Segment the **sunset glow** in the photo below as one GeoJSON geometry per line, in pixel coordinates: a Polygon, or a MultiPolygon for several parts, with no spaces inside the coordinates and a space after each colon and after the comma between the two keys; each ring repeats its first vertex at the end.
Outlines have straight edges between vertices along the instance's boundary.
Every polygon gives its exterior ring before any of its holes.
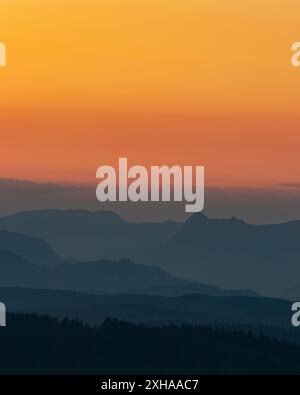
{"type": "Polygon", "coordinates": [[[300,143],[299,122],[300,70],[291,66],[291,43],[300,40],[300,3],[293,0],[279,1],[197,0],[109,0],[63,1],[12,0],[0,2],[0,41],[6,43],[8,67],[0,69],[0,132],[1,136],[0,177],[35,180],[88,183],[94,181],[96,169],[103,164],[115,164],[119,156],[127,156],[131,162],[149,166],[154,164],[205,165],[207,181],[208,185],[261,187],[298,182],[300,171],[299,151],[300,143]]]}

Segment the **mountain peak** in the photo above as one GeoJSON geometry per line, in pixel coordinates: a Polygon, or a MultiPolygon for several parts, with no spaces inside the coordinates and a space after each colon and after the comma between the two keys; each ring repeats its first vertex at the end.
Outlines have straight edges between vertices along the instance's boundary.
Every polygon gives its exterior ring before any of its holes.
{"type": "Polygon", "coordinates": [[[206,224],[210,222],[211,220],[210,218],[205,215],[201,212],[193,214],[186,222],[186,224],[206,224]]]}

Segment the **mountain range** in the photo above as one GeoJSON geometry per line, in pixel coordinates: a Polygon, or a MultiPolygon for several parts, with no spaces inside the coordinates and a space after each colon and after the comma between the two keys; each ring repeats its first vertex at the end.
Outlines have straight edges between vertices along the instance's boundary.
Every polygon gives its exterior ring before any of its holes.
{"type": "Polygon", "coordinates": [[[242,290],[232,291],[223,289],[213,286],[185,280],[169,274],[160,268],[153,266],[139,265],[127,260],[114,261],[102,260],[91,262],[78,262],[74,263],[64,262],[51,267],[47,266],[38,266],[33,264],[16,254],[5,250],[0,250],[0,286],[9,287],[18,287],[45,288],[59,290],[69,290],[94,293],[113,293],[128,292],[138,294],[153,294],[174,296],[193,292],[224,296],[227,295],[242,295],[253,296],[256,294],[249,290],[242,290]]]}
{"type": "Polygon", "coordinates": [[[62,259],[51,246],[42,239],[38,237],[33,237],[23,234],[12,232],[5,231],[1,230],[0,233],[0,250],[4,250],[9,251],[18,255],[28,261],[37,265],[53,266],[61,262],[62,259]]]}
{"type": "MultiPolygon", "coordinates": [[[[272,225],[252,225],[235,218],[225,219],[211,219],[200,213],[194,214],[184,223],[173,222],[153,223],[132,223],[123,220],[117,215],[111,212],[91,212],[79,210],[39,210],[41,211],[26,212],[0,218],[0,229],[11,232],[23,233],[32,237],[44,239],[57,255],[49,260],[55,262],[69,259],[74,262],[93,261],[101,259],[113,260],[130,259],[141,265],[157,266],[177,277],[185,278],[192,282],[199,282],[203,284],[214,284],[219,287],[229,289],[252,289],[261,295],[300,298],[300,252],[299,245],[300,221],[295,221],[272,225]]],[[[173,285],[163,285],[163,292],[158,284],[150,284],[147,290],[156,289],[159,294],[172,295],[188,292],[181,283],[182,291],[171,290],[173,285]]],[[[15,252],[29,261],[36,263],[32,257],[26,256],[20,249],[15,252]]],[[[143,288],[143,292],[147,293],[144,285],[140,287],[135,288],[143,288]]]]}
{"type": "Polygon", "coordinates": [[[181,228],[182,224],[176,222],[168,221],[160,223],[134,223],[125,221],[115,213],[103,211],[93,212],[81,210],[36,210],[38,211],[23,212],[0,218],[0,229],[21,233],[34,237],[39,237],[43,239],[47,242],[56,250],[59,255],[69,259],[80,260],[94,260],[102,258],[113,259],[120,259],[130,257],[134,252],[142,250],[145,248],[153,248],[166,242],[181,228]]]}
{"type": "Polygon", "coordinates": [[[204,282],[212,282],[217,285],[229,288],[234,288],[238,285],[243,288],[250,288],[262,294],[282,295],[283,289],[288,286],[295,283],[300,276],[300,250],[299,245],[300,221],[271,225],[251,225],[235,218],[227,219],[210,219],[200,213],[190,217],[179,231],[167,242],[156,250],[155,257],[151,258],[167,270],[177,275],[184,274],[187,278],[200,279],[204,282]]]}
{"type": "Polygon", "coordinates": [[[148,325],[179,324],[226,325],[247,325],[263,327],[274,327],[290,329],[290,302],[280,299],[243,296],[218,296],[199,294],[192,294],[175,297],[168,297],[153,295],[118,294],[112,295],[94,295],[68,291],[18,288],[10,287],[0,287],[1,300],[9,307],[9,312],[26,312],[52,315],[61,319],[66,317],[79,320],[93,325],[102,323],[107,317],[111,317],[132,322],[143,323],[148,325]]]}

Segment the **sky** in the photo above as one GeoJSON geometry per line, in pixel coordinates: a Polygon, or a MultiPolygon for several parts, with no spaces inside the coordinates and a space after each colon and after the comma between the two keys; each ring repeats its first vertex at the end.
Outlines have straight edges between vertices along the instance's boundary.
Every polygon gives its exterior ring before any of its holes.
{"type": "Polygon", "coordinates": [[[6,43],[8,67],[0,69],[0,134],[1,140],[0,177],[48,182],[88,184],[95,181],[96,168],[104,164],[117,164],[118,157],[125,156],[131,165],[204,165],[206,170],[206,184],[211,187],[258,188],[296,188],[299,192],[300,172],[299,148],[300,144],[299,121],[300,70],[291,66],[291,44],[300,40],[300,2],[296,0],[221,0],[1,0],[0,5],[0,42],[6,43]]]}

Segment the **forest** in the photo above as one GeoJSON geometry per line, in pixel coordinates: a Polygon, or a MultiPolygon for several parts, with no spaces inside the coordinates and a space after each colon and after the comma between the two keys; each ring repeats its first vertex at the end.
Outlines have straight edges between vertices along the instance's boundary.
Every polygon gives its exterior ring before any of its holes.
{"type": "Polygon", "coordinates": [[[233,330],[215,329],[206,327],[187,325],[169,325],[158,327],[148,327],[107,318],[100,327],[88,327],[77,321],[63,320],[59,321],[55,318],[30,314],[8,314],[9,327],[1,328],[0,335],[1,352],[0,369],[2,374],[146,374],[293,374],[300,374],[300,346],[260,335],[233,330]]]}

